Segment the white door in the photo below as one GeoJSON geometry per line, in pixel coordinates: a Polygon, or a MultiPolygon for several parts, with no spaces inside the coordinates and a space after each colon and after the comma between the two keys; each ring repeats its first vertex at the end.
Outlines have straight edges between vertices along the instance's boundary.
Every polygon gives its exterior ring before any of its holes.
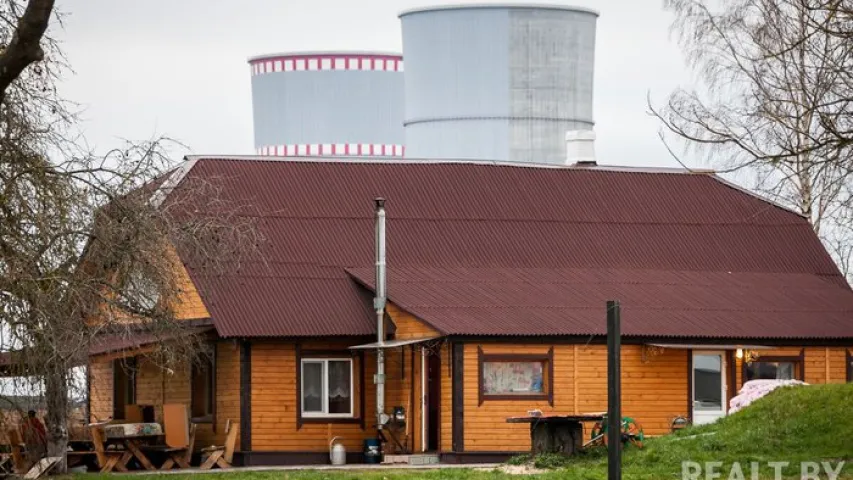
{"type": "Polygon", "coordinates": [[[724,352],[716,351],[694,351],[692,364],[693,406],[693,424],[700,424],[710,423],[726,415],[726,369],[724,352]]]}

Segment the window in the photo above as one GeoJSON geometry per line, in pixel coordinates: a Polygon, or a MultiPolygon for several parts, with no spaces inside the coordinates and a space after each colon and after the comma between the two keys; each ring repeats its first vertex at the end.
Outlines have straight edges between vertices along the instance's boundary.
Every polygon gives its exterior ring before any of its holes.
{"type": "Polygon", "coordinates": [[[486,354],[479,348],[480,382],[479,389],[481,405],[484,400],[529,400],[536,399],[553,401],[553,391],[551,383],[553,359],[553,348],[546,354],[486,354]]]}
{"type": "Polygon", "coordinates": [[[191,415],[196,423],[212,422],[214,414],[215,394],[214,395],[215,383],[215,371],[213,359],[206,356],[192,363],[191,370],[191,415]]]}
{"type": "Polygon", "coordinates": [[[126,419],[126,406],[131,405],[136,403],[136,381],[137,361],[136,357],[128,357],[130,358],[118,359],[113,362],[113,419],[126,419]]]}
{"type": "Polygon", "coordinates": [[[755,361],[747,363],[743,362],[742,377],[742,383],[753,380],[760,380],[764,379],[779,380],[803,379],[803,360],[802,356],[761,356],[755,361]]]}
{"type": "Polygon", "coordinates": [[[847,383],[853,383],[853,355],[848,349],[846,352],[846,361],[847,383]]]}
{"type": "Polygon", "coordinates": [[[756,361],[746,365],[746,381],[761,379],[765,379],[788,380],[795,379],[795,372],[796,364],[793,362],[774,362],[756,361]]]}
{"type": "Polygon", "coordinates": [[[531,395],[544,393],[544,379],[545,361],[525,361],[521,362],[509,361],[488,361],[483,364],[483,385],[484,395],[531,395]]]}
{"type": "Polygon", "coordinates": [[[135,268],[125,277],[123,288],[121,294],[121,300],[127,304],[133,306],[146,310],[150,310],[156,307],[159,301],[160,294],[158,285],[139,268],[135,268]]]}
{"type": "Polygon", "coordinates": [[[695,353],[693,357],[693,368],[694,410],[701,411],[725,411],[723,397],[723,358],[721,354],[709,354],[695,353]]]}
{"type": "Polygon", "coordinates": [[[301,404],[303,417],[353,417],[353,371],[351,359],[320,359],[312,358],[302,360],[301,383],[301,404]]]}

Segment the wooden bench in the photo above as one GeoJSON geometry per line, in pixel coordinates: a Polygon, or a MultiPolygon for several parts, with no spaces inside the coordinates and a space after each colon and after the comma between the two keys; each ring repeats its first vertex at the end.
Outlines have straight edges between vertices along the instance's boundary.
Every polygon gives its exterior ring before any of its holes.
{"type": "Polygon", "coordinates": [[[125,450],[107,450],[105,446],[106,444],[106,439],[103,427],[106,424],[92,424],[89,426],[95,451],[95,454],[101,473],[107,473],[116,470],[123,472],[129,471],[126,466],[128,462],[132,457],[131,453],[125,450]]]}

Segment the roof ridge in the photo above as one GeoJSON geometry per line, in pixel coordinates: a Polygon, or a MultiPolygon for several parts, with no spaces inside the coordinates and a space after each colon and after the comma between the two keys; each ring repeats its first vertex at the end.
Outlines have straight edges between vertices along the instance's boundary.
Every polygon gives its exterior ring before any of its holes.
{"type": "Polygon", "coordinates": [[[789,213],[793,213],[799,217],[809,220],[807,216],[779,202],[769,198],[757,192],[753,191],[730,180],[726,179],[715,173],[715,174],[709,176],[728,187],[753,197],[771,205],[768,206],[776,207],[789,213]]]}
{"type": "MultiPolygon", "coordinates": [[[[741,226],[746,224],[744,220],[756,217],[759,212],[741,219],[721,222],[700,221],[690,222],[676,221],[666,222],[634,221],[594,220],[537,219],[528,217],[508,218],[464,217],[431,217],[417,216],[391,217],[394,221],[443,222],[475,222],[508,223],[586,224],[593,225],[638,225],[655,226],[668,225],[691,226],[741,226]]],[[[261,215],[237,214],[237,216],[248,218],[303,220],[365,220],[372,219],[372,215],[350,216],[293,215],[261,215]]],[[[763,227],[800,227],[795,223],[778,223],[752,223],[748,225],[763,227]]]]}
{"type": "Polygon", "coordinates": [[[191,159],[185,157],[183,162],[176,167],[165,181],[163,181],[156,191],[152,194],[150,202],[153,207],[159,208],[172,191],[180,184],[189,172],[195,165],[198,159],[191,159]]]}
{"type": "Polygon", "coordinates": [[[530,168],[535,169],[556,169],[574,171],[594,171],[620,173],[676,174],[687,175],[712,175],[716,173],[713,169],[696,169],[677,167],[634,166],[628,165],[587,165],[540,163],[504,160],[482,159],[447,159],[384,157],[374,157],[336,156],[332,157],[287,156],[234,155],[196,154],[185,156],[186,160],[241,161],[267,163],[296,163],[347,164],[391,164],[416,165],[443,164],[530,168]]]}

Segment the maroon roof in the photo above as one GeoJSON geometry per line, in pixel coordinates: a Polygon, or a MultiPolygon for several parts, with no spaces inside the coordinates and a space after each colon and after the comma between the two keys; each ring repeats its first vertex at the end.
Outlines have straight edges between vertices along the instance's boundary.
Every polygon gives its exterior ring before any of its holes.
{"type": "MultiPolygon", "coordinates": [[[[850,331],[853,312],[853,297],[848,289],[831,284],[817,276],[808,274],[676,271],[613,269],[535,268],[427,268],[399,268],[389,272],[389,298],[443,333],[449,335],[578,335],[606,334],[604,314],[606,300],[619,299],[622,307],[622,333],[631,336],[746,338],[826,338],[850,331]]],[[[359,282],[373,288],[373,269],[363,268],[350,271],[359,282]]]]}
{"type": "Polygon", "coordinates": [[[446,333],[488,335],[603,333],[603,300],[622,300],[626,333],[633,335],[780,337],[853,337],[853,322],[844,322],[853,310],[853,294],[804,218],[752,196],[706,174],[669,173],[457,163],[282,161],[254,158],[196,158],[186,177],[220,182],[223,197],[257,218],[265,242],[260,246],[262,259],[242,263],[227,275],[211,276],[183,258],[221,336],[291,336],[366,335],[375,332],[369,292],[357,283],[370,284],[373,255],[373,198],[387,198],[389,297],[446,333]]]}
{"type": "Polygon", "coordinates": [[[177,329],[173,331],[156,332],[126,332],[122,334],[112,334],[106,333],[97,335],[92,338],[89,347],[89,355],[98,355],[117,352],[139,348],[191,335],[201,335],[212,331],[212,327],[208,326],[177,329]]]}

